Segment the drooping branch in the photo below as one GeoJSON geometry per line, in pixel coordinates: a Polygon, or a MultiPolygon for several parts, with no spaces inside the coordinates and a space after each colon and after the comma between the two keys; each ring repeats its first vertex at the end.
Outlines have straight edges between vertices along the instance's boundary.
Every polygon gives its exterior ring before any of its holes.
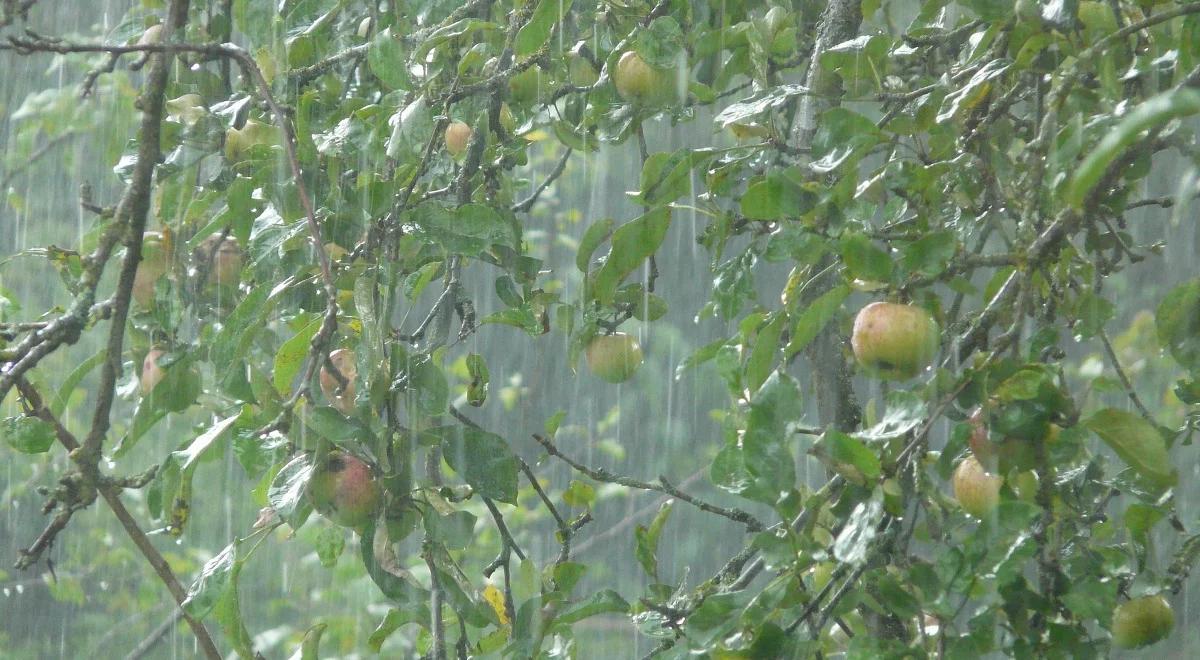
{"type": "MultiPolygon", "coordinates": [[[[202,651],[209,660],[220,660],[222,656],[203,622],[187,613],[182,607],[187,598],[187,592],[178,579],[164,557],[151,542],[120,499],[121,488],[103,481],[96,488],[114,514],[131,540],[169,591],[193,632],[202,651]]],[[[45,405],[38,391],[26,379],[21,379],[16,383],[19,391],[34,415],[51,425],[60,444],[71,453],[77,451],[81,445],[75,437],[45,405]]]]}

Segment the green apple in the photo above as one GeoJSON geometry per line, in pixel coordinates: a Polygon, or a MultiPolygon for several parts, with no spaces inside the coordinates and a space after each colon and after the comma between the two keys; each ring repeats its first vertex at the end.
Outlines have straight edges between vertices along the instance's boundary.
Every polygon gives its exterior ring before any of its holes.
{"type": "Polygon", "coordinates": [[[1114,645],[1119,648],[1135,648],[1153,644],[1169,636],[1174,626],[1174,614],[1170,604],[1162,595],[1154,594],[1133,599],[1121,604],[1114,610],[1111,628],[1114,645]]]}
{"type": "Polygon", "coordinates": [[[470,126],[463,122],[459,121],[451,121],[445,130],[444,135],[446,148],[452,157],[458,158],[465,153],[469,144],[473,132],[470,126]]]}
{"type": "Polygon", "coordinates": [[[613,77],[614,84],[619,95],[627,101],[636,105],[654,106],[671,105],[677,102],[679,98],[674,72],[666,69],[660,69],[646,62],[634,51],[627,51],[619,58],[613,77]]]}
{"type": "Polygon", "coordinates": [[[382,493],[369,465],[360,459],[343,451],[335,450],[330,452],[315,469],[310,480],[308,493],[314,509],[338,525],[356,529],[360,529],[373,520],[380,504],[382,493]]]}
{"type": "Polygon", "coordinates": [[[142,307],[150,307],[154,301],[155,283],[168,272],[167,248],[160,232],[146,232],[143,236],[141,259],[138,265],[133,282],[132,295],[135,302],[142,307]]]}
{"type": "Polygon", "coordinates": [[[1003,481],[1001,477],[988,473],[974,456],[968,456],[959,464],[953,475],[952,484],[955,497],[966,512],[980,519],[987,517],[999,505],[999,492],[1003,481]]]}
{"type": "Polygon", "coordinates": [[[569,53],[567,59],[569,79],[572,85],[579,87],[589,87],[597,82],[599,74],[590,51],[585,42],[579,41],[569,53]]]}
{"type": "Polygon", "coordinates": [[[340,391],[340,383],[334,374],[324,365],[320,368],[319,381],[322,392],[332,405],[343,413],[348,415],[353,412],[355,399],[356,357],[353,351],[348,349],[340,349],[330,352],[330,360],[347,382],[345,389],[340,391]]]}
{"type": "Polygon", "coordinates": [[[661,88],[670,83],[665,80],[666,76],[646,62],[634,51],[627,51],[619,58],[613,78],[618,94],[624,99],[636,104],[648,104],[658,97],[662,92],[661,88]]]}
{"type": "Polygon", "coordinates": [[[585,351],[586,360],[591,371],[602,379],[611,383],[618,383],[628,380],[639,368],[643,361],[642,349],[634,337],[623,333],[617,333],[609,335],[599,335],[590,342],[585,351]]]}
{"type": "Polygon", "coordinates": [[[939,341],[939,329],[932,317],[922,308],[910,305],[881,302],[876,302],[868,305],[859,312],[854,322],[851,342],[854,354],[859,364],[868,371],[885,380],[904,380],[916,376],[930,364],[936,353],[939,341]]]}
{"type": "Polygon", "coordinates": [[[166,370],[158,364],[158,360],[167,353],[159,348],[152,348],[146,355],[143,361],[140,377],[140,388],[143,396],[149,395],[154,388],[166,377],[166,370]]]}
{"type": "MultiPolygon", "coordinates": [[[[532,66],[512,76],[509,80],[510,96],[512,100],[520,106],[527,106],[548,95],[550,91],[550,83],[549,78],[539,66],[532,66]]],[[[485,71],[489,68],[485,65],[485,71]]]]}

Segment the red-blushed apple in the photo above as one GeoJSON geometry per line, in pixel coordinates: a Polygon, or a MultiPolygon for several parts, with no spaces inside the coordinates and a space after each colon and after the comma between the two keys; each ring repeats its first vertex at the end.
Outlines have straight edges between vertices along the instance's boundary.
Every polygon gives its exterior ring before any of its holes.
{"type": "Polygon", "coordinates": [[[1111,628],[1114,646],[1126,649],[1151,645],[1169,636],[1174,627],[1175,619],[1171,604],[1161,595],[1155,594],[1132,599],[1120,605],[1114,610],[1111,628]]]}
{"type": "Polygon", "coordinates": [[[910,305],[882,302],[874,302],[859,311],[854,323],[851,341],[853,352],[859,364],[869,372],[885,380],[905,380],[916,376],[930,364],[937,350],[939,339],[939,329],[933,318],[922,308],[910,305]]]}
{"type": "Polygon", "coordinates": [[[369,465],[360,459],[344,451],[336,450],[330,452],[314,470],[309,485],[308,493],[314,509],[339,526],[360,529],[373,520],[380,504],[382,493],[369,465]]]}
{"type": "Polygon", "coordinates": [[[140,388],[143,396],[149,395],[154,388],[166,377],[166,370],[158,364],[158,360],[165,354],[164,350],[157,348],[152,348],[146,355],[143,361],[140,377],[140,388]]]}
{"type": "Polygon", "coordinates": [[[599,335],[592,339],[585,351],[586,360],[591,371],[602,379],[611,383],[619,383],[629,379],[638,369],[643,361],[642,349],[634,337],[622,332],[609,335],[599,335]]]}
{"type": "Polygon", "coordinates": [[[448,152],[452,157],[457,158],[465,153],[470,141],[473,132],[470,126],[463,122],[459,121],[452,121],[445,130],[444,136],[446,148],[448,152]]]}
{"type": "Polygon", "coordinates": [[[964,511],[979,519],[987,517],[999,505],[999,493],[1003,480],[1000,476],[989,474],[974,456],[966,456],[955,470],[952,480],[953,492],[964,511]]]}
{"type": "Polygon", "coordinates": [[[354,408],[356,368],[355,355],[351,349],[338,349],[329,354],[330,360],[347,382],[343,391],[341,385],[336,376],[329,370],[327,365],[323,365],[319,373],[319,381],[322,392],[329,401],[331,405],[343,413],[348,415],[352,413],[354,408]]]}
{"type": "Polygon", "coordinates": [[[150,307],[154,300],[155,283],[167,273],[167,247],[164,243],[162,235],[158,232],[146,232],[143,237],[141,260],[137,267],[132,288],[132,295],[135,302],[142,307],[150,307]]]}

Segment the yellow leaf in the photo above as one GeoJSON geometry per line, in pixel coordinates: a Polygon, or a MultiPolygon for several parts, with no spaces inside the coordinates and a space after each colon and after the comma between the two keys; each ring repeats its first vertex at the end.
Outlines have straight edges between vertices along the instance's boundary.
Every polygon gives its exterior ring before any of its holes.
{"type": "Polygon", "coordinates": [[[509,625],[509,619],[506,611],[503,594],[494,584],[488,584],[484,589],[482,595],[496,613],[501,624],[504,625],[509,625]]]}

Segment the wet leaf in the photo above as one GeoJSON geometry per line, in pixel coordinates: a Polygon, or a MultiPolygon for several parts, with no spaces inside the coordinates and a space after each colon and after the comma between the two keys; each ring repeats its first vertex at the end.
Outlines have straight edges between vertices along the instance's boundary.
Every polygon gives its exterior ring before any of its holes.
{"type": "Polygon", "coordinates": [[[1132,413],[1109,408],[1098,411],[1085,421],[1084,425],[1098,435],[1123,460],[1134,469],[1151,485],[1159,489],[1169,488],[1177,482],[1178,474],[1171,463],[1163,437],[1153,425],[1132,413]]]}

